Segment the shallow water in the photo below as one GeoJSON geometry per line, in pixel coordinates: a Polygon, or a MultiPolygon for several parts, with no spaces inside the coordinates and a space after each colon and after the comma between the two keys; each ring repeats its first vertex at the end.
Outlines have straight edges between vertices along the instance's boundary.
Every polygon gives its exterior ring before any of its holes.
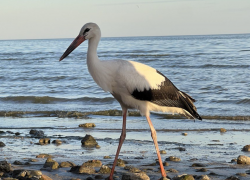
{"type": "MultiPolygon", "coordinates": [[[[147,64],[157,69],[164,74],[181,90],[188,93],[197,100],[196,106],[201,115],[222,115],[220,116],[250,115],[250,83],[249,79],[250,73],[250,57],[249,34],[242,34],[240,35],[224,35],[190,36],[148,37],[102,38],[98,50],[99,58],[104,60],[115,59],[123,59],[136,61],[147,64]]],[[[102,91],[94,82],[88,72],[86,64],[86,57],[87,43],[84,43],[77,49],[66,59],[61,62],[57,61],[73,39],[49,39],[47,40],[22,40],[0,41],[0,79],[1,83],[0,90],[0,111],[11,111],[15,110],[19,111],[60,110],[71,111],[75,110],[83,112],[88,111],[95,111],[111,109],[119,109],[120,107],[110,94],[102,91]]]]}
{"type": "MultiPolygon", "coordinates": [[[[41,153],[48,153],[54,155],[55,159],[69,161],[79,164],[91,159],[102,159],[104,155],[109,155],[113,158],[118,144],[121,131],[122,121],[122,116],[104,116],[105,112],[95,116],[95,112],[121,108],[109,93],[105,93],[94,82],[88,72],[86,64],[86,54],[87,42],[77,49],[65,60],[58,62],[59,58],[73,39],[50,39],[48,40],[24,40],[0,41],[0,125],[0,130],[6,132],[0,135],[0,141],[5,143],[6,147],[0,149],[0,159],[6,159],[12,162],[19,159],[32,158],[41,153]],[[28,135],[31,129],[43,130],[51,140],[60,139],[64,141],[62,145],[56,146],[52,144],[41,146],[36,144],[39,140],[28,135]],[[92,134],[97,140],[102,149],[88,148],[82,147],[80,141],[87,134],[92,134]],[[67,113],[67,111],[78,111],[84,114],[83,118],[77,118],[57,115],[67,113]],[[86,122],[96,123],[96,127],[92,129],[79,128],[78,125],[86,122]],[[20,136],[7,132],[21,132],[20,136]]],[[[187,36],[155,37],[102,38],[98,50],[99,58],[104,60],[115,59],[124,59],[138,61],[149,65],[157,69],[164,74],[181,90],[188,93],[197,100],[196,104],[199,114],[204,117],[203,121],[193,121],[177,116],[165,116],[161,114],[152,114],[151,118],[157,132],[160,149],[167,151],[167,155],[162,155],[163,159],[171,155],[180,157],[185,165],[181,166],[174,164],[169,165],[183,173],[189,173],[190,159],[197,158],[199,162],[216,165],[211,167],[215,173],[217,169],[229,168],[233,166],[229,173],[221,171],[217,174],[222,174],[224,179],[230,173],[243,172],[249,167],[235,167],[229,162],[240,155],[250,155],[240,150],[244,145],[249,144],[250,122],[250,83],[249,79],[250,73],[250,48],[249,44],[250,34],[236,35],[187,36]],[[220,133],[220,128],[228,129],[226,133],[220,133]],[[187,151],[179,151],[178,147],[183,147],[187,151]],[[182,132],[187,132],[188,136],[183,136],[182,132]]],[[[148,125],[144,117],[136,116],[129,116],[127,122],[127,135],[120,154],[121,158],[129,160],[131,164],[143,165],[155,162],[156,156],[148,125]]],[[[112,163],[113,159],[106,161],[106,163],[112,163]]]]}

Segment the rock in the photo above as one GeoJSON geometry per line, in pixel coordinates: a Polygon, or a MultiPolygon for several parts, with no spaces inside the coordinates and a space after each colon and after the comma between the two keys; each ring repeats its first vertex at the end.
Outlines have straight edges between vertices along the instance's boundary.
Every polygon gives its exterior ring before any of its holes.
{"type": "Polygon", "coordinates": [[[225,179],[226,180],[241,180],[237,177],[235,176],[231,176],[225,179]]]}
{"type": "Polygon", "coordinates": [[[167,162],[163,162],[163,166],[169,166],[169,163],[167,162]]]}
{"type": "Polygon", "coordinates": [[[220,131],[221,133],[225,133],[227,130],[225,128],[221,128],[220,131]]]}
{"type": "Polygon", "coordinates": [[[177,157],[173,156],[168,156],[170,157],[166,158],[166,161],[172,161],[177,162],[181,161],[181,159],[177,157]]]}
{"type": "Polygon", "coordinates": [[[237,173],[235,174],[242,177],[246,177],[248,175],[245,173],[237,173]]]}
{"type": "Polygon", "coordinates": [[[187,136],[189,134],[187,133],[182,133],[183,136],[187,136]]]}
{"type": "Polygon", "coordinates": [[[174,173],[178,173],[178,170],[172,168],[168,170],[169,172],[174,173]]]}
{"type": "Polygon", "coordinates": [[[17,178],[19,177],[17,176],[19,176],[23,177],[27,174],[27,171],[26,171],[22,169],[17,169],[19,170],[13,170],[12,175],[12,177],[17,178]],[[24,174],[25,171],[25,175],[24,174]]]}
{"type": "Polygon", "coordinates": [[[86,135],[82,140],[81,142],[83,146],[91,147],[95,147],[97,144],[98,146],[98,144],[94,138],[95,137],[93,137],[90,135],[86,135]]]}
{"type": "Polygon", "coordinates": [[[4,134],[6,132],[4,131],[0,131],[0,134],[4,134]]]}
{"type": "Polygon", "coordinates": [[[111,172],[111,168],[105,165],[102,165],[99,171],[99,173],[104,174],[109,174],[111,172]]]}
{"type": "Polygon", "coordinates": [[[11,164],[6,161],[0,161],[0,172],[8,173],[14,170],[12,168],[11,165],[11,164]]]}
{"type": "Polygon", "coordinates": [[[128,172],[137,173],[141,172],[141,170],[132,166],[125,166],[124,169],[130,171],[128,172]]]}
{"type": "Polygon", "coordinates": [[[102,158],[107,159],[111,159],[111,157],[109,156],[105,156],[102,158]]]}
{"type": "Polygon", "coordinates": [[[231,163],[237,163],[237,159],[233,159],[232,158],[231,163]]]}
{"type": "Polygon", "coordinates": [[[208,177],[210,176],[204,175],[200,175],[202,176],[198,176],[197,175],[196,180],[212,180],[208,177]]]}
{"type": "Polygon", "coordinates": [[[19,161],[16,160],[16,162],[15,160],[13,164],[18,165],[23,165],[23,163],[19,161]]]}
{"type": "Polygon", "coordinates": [[[131,180],[150,180],[149,176],[144,172],[140,172],[138,173],[134,173],[130,175],[131,180]]]}
{"type": "Polygon", "coordinates": [[[195,180],[193,176],[191,175],[181,175],[174,177],[173,180],[195,180]]]}
{"type": "Polygon", "coordinates": [[[91,174],[95,173],[95,171],[94,167],[85,166],[81,165],[83,166],[73,166],[70,170],[70,172],[77,173],[82,173],[91,174]]]}
{"type": "Polygon", "coordinates": [[[181,147],[176,148],[180,151],[186,151],[186,149],[182,147],[181,147]]]}
{"type": "Polygon", "coordinates": [[[243,151],[249,152],[250,150],[250,145],[246,145],[242,148],[242,152],[243,151]]]}
{"type": "Polygon", "coordinates": [[[79,173],[83,173],[90,174],[94,174],[95,173],[95,169],[93,167],[85,166],[80,166],[78,174],[79,173]]]}
{"type": "Polygon", "coordinates": [[[46,144],[50,144],[50,138],[43,138],[39,140],[39,144],[42,145],[46,144]]]}
{"type": "Polygon", "coordinates": [[[121,167],[125,167],[125,164],[127,164],[127,162],[121,159],[118,159],[117,162],[117,166],[121,167]]]}
{"type": "Polygon", "coordinates": [[[61,162],[59,167],[63,168],[66,167],[70,167],[77,166],[73,163],[68,161],[66,162],[61,162]]]}
{"type": "Polygon", "coordinates": [[[62,141],[57,139],[58,140],[53,140],[52,143],[58,145],[62,144],[62,141]]]}
{"type": "Polygon", "coordinates": [[[14,132],[10,131],[5,131],[10,134],[14,134],[14,132]]]}
{"type": "Polygon", "coordinates": [[[242,155],[241,155],[239,156],[238,156],[237,160],[237,164],[245,164],[249,165],[250,163],[250,157],[242,155]]]}
{"type": "Polygon", "coordinates": [[[35,157],[37,158],[52,158],[52,155],[46,154],[40,154],[35,157]]]}
{"type": "Polygon", "coordinates": [[[190,166],[193,167],[205,167],[207,166],[201,163],[194,163],[190,166]]]}
{"type": "Polygon", "coordinates": [[[15,135],[18,136],[21,134],[18,132],[16,132],[15,135]]]}
{"type": "Polygon", "coordinates": [[[30,130],[29,134],[34,137],[40,138],[38,137],[44,137],[44,132],[41,130],[37,130],[31,129],[33,130],[30,130]]]}
{"type": "Polygon", "coordinates": [[[86,167],[88,166],[91,167],[101,167],[102,166],[102,162],[99,160],[90,160],[86,162],[81,165],[86,167]]]}
{"type": "Polygon", "coordinates": [[[29,159],[29,162],[38,162],[38,159],[29,159]]]}
{"type": "Polygon", "coordinates": [[[93,123],[83,123],[85,124],[80,124],[79,127],[90,128],[95,127],[97,126],[93,123]]]}
{"type": "Polygon", "coordinates": [[[39,170],[31,170],[29,174],[31,177],[38,176],[42,176],[42,172],[39,170]]]}
{"type": "Polygon", "coordinates": [[[47,159],[43,167],[45,168],[58,169],[59,165],[58,163],[51,158],[50,157],[48,158],[47,159]]]}
{"type": "Polygon", "coordinates": [[[98,149],[102,148],[101,147],[101,146],[97,144],[95,147],[98,149]]]}
{"type": "Polygon", "coordinates": [[[42,176],[41,174],[41,178],[38,180],[54,180],[49,177],[43,174],[42,176]]]}
{"type": "Polygon", "coordinates": [[[196,172],[207,172],[207,169],[206,168],[203,168],[196,170],[196,172]]]}
{"type": "Polygon", "coordinates": [[[166,154],[168,153],[164,150],[160,150],[160,154],[166,154]]]}
{"type": "Polygon", "coordinates": [[[6,146],[1,140],[0,143],[0,147],[2,147],[6,146]]]}

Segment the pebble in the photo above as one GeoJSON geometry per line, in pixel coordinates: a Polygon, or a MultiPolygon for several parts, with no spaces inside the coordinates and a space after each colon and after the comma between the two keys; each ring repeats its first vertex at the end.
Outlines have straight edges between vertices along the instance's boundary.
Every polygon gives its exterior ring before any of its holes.
{"type": "Polygon", "coordinates": [[[242,155],[238,156],[237,160],[237,164],[243,164],[250,165],[250,157],[242,155]]]}
{"type": "Polygon", "coordinates": [[[59,165],[58,162],[57,162],[50,157],[48,158],[47,159],[43,167],[46,168],[50,168],[54,170],[54,169],[58,169],[59,165]]]}
{"type": "Polygon", "coordinates": [[[46,154],[40,154],[35,157],[37,158],[50,158],[48,157],[52,158],[52,155],[46,154]]]}
{"type": "Polygon", "coordinates": [[[0,171],[5,172],[3,173],[8,173],[14,170],[12,168],[11,165],[11,164],[6,161],[0,161],[0,171]]]}
{"type": "Polygon", "coordinates": [[[53,179],[43,174],[39,180],[53,180],[53,179]]]}
{"type": "Polygon", "coordinates": [[[128,172],[137,173],[141,172],[141,170],[137,168],[134,168],[136,167],[129,165],[131,166],[125,166],[124,169],[130,171],[128,172]]]}
{"type": "Polygon", "coordinates": [[[196,180],[211,180],[209,176],[205,175],[202,175],[197,177],[196,176],[196,180]]]}
{"type": "Polygon", "coordinates": [[[99,173],[104,174],[109,174],[111,172],[111,168],[109,166],[103,165],[102,165],[99,171],[99,173]]]}
{"type": "Polygon", "coordinates": [[[182,133],[183,136],[187,136],[189,134],[187,133],[182,133]]]}
{"type": "Polygon", "coordinates": [[[207,166],[201,163],[194,163],[190,166],[193,167],[204,167],[207,166]]]}
{"type": "Polygon", "coordinates": [[[105,156],[102,158],[107,159],[111,159],[111,157],[109,156],[105,156]]]}
{"type": "Polygon", "coordinates": [[[94,138],[93,136],[87,134],[81,141],[82,145],[84,146],[91,147],[95,147],[97,144],[98,146],[98,144],[94,138]]]}
{"type": "Polygon", "coordinates": [[[18,162],[17,160],[13,162],[13,164],[18,165],[23,165],[23,163],[19,161],[18,162]]]}
{"type": "Polygon", "coordinates": [[[172,161],[177,162],[181,161],[181,159],[177,157],[173,156],[168,156],[170,157],[166,158],[166,161],[172,161]]]}
{"type": "Polygon", "coordinates": [[[174,173],[178,173],[178,170],[172,168],[168,170],[169,172],[174,173]]]}
{"type": "Polygon", "coordinates": [[[241,180],[237,177],[235,176],[231,176],[225,179],[226,180],[241,180]]]}
{"type": "Polygon", "coordinates": [[[30,130],[29,134],[34,137],[44,137],[44,132],[41,130],[37,130],[31,129],[33,130],[30,130]]]}
{"type": "Polygon", "coordinates": [[[163,166],[169,166],[169,163],[167,162],[163,162],[163,166]]]}
{"type": "Polygon", "coordinates": [[[227,130],[225,128],[221,128],[220,131],[221,133],[225,133],[227,130]]]}
{"type": "Polygon", "coordinates": [[[191,175],[186,175],[188,174],[184,175],[180,175],[173,178],[173,180],[195,180],[193,176],[191,175]]]}
{"type": "Polygon", "coordinates": [[[97,126],[93,123],[83,123],[85,124],[80,124],[79,127],[90,128],[95,127],[97,126]]]}
{"type": "Polygon", "coordinates": [[[6,146],[5,143],[4,144],[1,140],[0,143],[0,147],[2,147],[6,146]]]}
{"type": "Polygon", "coordinates": [[[39,140],[39,144],[41,145],[50,144],[50,138],[43,138],[39,140]]]}
{"type": "Polygon", "coordinates": [[[16,132],[15,135],[18,136],[21,134],[18,132],[16,132]]]}
{"type": "Polygon", "coordinates": [[[207,169],[206,168],[203,168],[196,170],[196,172],[207,172],[207,169]]]}
{"type": "Polygon", "coordinates": [[[102,166],[102,162],[99,160],[90,160],[82,164],[82,166],[89,167],[101,167],[102,166]]]}
{"type": "Polygon", "coordinates": [[[237,173],[236,175],[243,177],[246,177],[248,175],[245,173],[237,173]]]}
{"type": "Polygon", "coordinates": [[[249,152],[250,150],[250,145],[246,145],[242,148],[242,152],[243,151],[249,152]]]}
{"type": "Polygon", "coordinates": [[[127,162],[121,159],[118,159],[117,162],[117,166],[121,167],[125,167],[125,164],[127,164],[127,162]]]}
{"type": "Polygon", "coordinates": [[[94,167],[91,167],[87,166],[87,167],[82,165],[82,166],[79,167],[78,172],[79,173],[93,174],[95,173],[95,171],[94,167]]]}
{"type": "Polygon", "coordinates": [[[168,153],[164,150],[160,150],[160,154],[166,154],[168,153]]]}
{"type": "Polygon", "coordinates": [[[66,167],[70,167],[77,166],[75,164],[69,161],[65,161],[67,162],[61,162],[59,167],[63,168],[66,167]]]}
{"type": "Polygon", "coordinates": [[[182,147],[181,147],[176,148],[180,151],[186,151],[186,149],[182,147]]]}
{"type": "Polygon", "coordinates": [[[140,173],[135,173],[131,174],[130,178],[131,176],[131,180],[150,180],[149,176],[144,172],[138,172],[140,173]]]}
{"type": "Polygon", "coordinates": [[[58,145],[62,144],[62,141],[57,139],[58,140],[53,140],[52,143],[58,145]]]}

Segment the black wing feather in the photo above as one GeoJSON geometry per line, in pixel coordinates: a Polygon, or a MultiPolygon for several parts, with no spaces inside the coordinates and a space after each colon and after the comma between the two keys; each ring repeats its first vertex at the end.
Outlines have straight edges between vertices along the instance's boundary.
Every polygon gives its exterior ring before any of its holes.
{"type": "Polygon", "coordinates": [[[138,100],[149,101],[153,103],[161,106],[176,107],[184,109],[187,111],[194,117],[201,120],[202,119],[196,111],[196,108],[193,103],[195,101],[192,97],[185,93],[180,91],[179,90],[171,81],[161,73],[158,71],[156,72],[160,74],[164,77],[165,77],[165,81],[160,84],[158,89],[148,89],[147,91],[146,87],[143,91],[138,91],[140,90],[136,89],[132,92],[132,96],[138,100]]]}

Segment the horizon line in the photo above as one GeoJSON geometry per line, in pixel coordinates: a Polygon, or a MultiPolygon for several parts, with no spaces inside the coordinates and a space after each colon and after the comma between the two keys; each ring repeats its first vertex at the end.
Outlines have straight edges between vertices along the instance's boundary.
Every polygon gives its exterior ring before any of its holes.
{"type": "MultiPolygon", "coordinates": [[[[226,33],[224,34],[202,34],[196,35],[198,34],[194,35],[196,34],[190,35],[163,35],[147,36],[116,36],[112,37],[108,36],[100,37],[103,38],[122,38],[143,37],[170,37],[187,36],[208,36],[225,35],[242,35],[246,34],[244,35],[250,34],[250,33],[226,33]]],[[[24,40],[50,40],[55,39],[53,40],[58,39],[73,39],[76,37],[66,37],[64,38],[32,38],[28,39],[30,38],[24,39],[0,39],[0,41],[7,41],[24,40]]]]}

